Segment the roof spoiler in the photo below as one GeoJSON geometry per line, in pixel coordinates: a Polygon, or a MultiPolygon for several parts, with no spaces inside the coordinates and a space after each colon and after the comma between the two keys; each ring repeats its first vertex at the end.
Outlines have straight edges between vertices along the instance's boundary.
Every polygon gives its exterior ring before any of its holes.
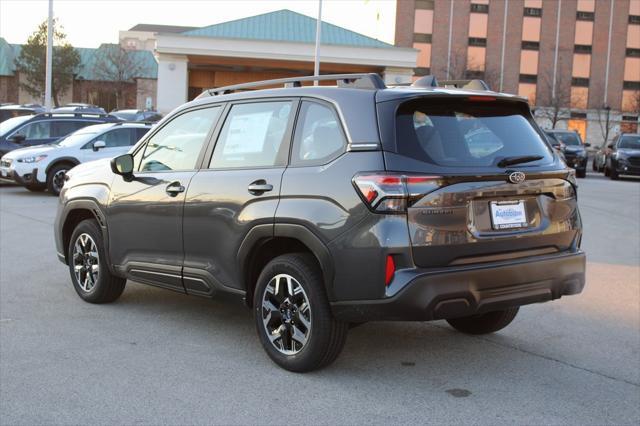
{"type": "Polygon", "coordinates": [[[308,76],[276,79],[252,82],[209,89],[205,90],[195,99],[232,93],[241,90],[254,89],[267,86],[275,86],[282,85],[289,88],[294,87],[301,87],[303,82],[328,81],[335,81],[338,87],[374,90],[387,88],[380,75],[373,73],[361,73],[359,74],[337,74],[313,76],[308,76]]]}
{"type": "Polygon", "coordinates": [[[412,87],[431,88],[439,87],[464,89],[471,90],[489,91],[491,90],[488,84],[482,80],[478,79],[462,80],[447,80],[439,81],[432,75],[428,75],[420,78],[411,85],[412,87]]]}

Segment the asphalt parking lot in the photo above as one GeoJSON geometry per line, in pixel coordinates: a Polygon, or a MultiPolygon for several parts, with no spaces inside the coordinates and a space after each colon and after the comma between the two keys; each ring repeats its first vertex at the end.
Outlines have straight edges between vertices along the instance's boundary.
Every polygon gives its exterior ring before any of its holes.
{"type": "Polygon", "coordinates": [[[455,332],[443,322],[423,323],[369,323],[351,330],[344,352],[334,365],[321,371],[303,375],[286,372],[273,364],[262,351],[254,330],[250,311],[233,301],[200,299],[129,282],[123,296],[114,304],[97,306],[84,303],[75,295],[65,266],[57,261],[51,232],[57,199],[46,194],[31,193],[18,187],[0,185],[0,424],[248,424],[263,423],[362,424],[434,423],[439,424],[639,424],[640,411],[640,180],[611,181],[592,173],[580,181],[579,200],[585,228],[583,247],[588,254],[588,278],[585,293],[550,303],[524,307],[512,325],[490,337],[470,337],[455,332]]]}

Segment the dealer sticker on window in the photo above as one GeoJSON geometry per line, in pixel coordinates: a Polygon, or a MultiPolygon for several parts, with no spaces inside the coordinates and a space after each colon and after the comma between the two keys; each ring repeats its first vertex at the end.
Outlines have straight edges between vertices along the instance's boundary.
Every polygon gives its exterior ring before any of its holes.
{"type": "Polygon", "coordinates": [[[491,216],[492,224],[494,229],[505,229],[520,228],[528,226],[524,201],[519,200],[517,201],[497,202],[495,201],[490,203],[491,216]]]}

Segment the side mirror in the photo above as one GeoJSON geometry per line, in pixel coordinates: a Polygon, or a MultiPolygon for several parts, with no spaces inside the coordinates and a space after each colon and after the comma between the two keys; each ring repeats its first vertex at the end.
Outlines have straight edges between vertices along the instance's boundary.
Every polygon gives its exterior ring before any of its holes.
{"type": "Polygon", "coordinates": [[[614,144],[612,143],[610,144],[609,145],[608,143],[607,148],[612,149],[614,149],[614,144]]]}
{"type": "Polygon", "coordinates": [[[591,144],[589,143],[584,143],[584,146],[587,147],[591,147],[591,144]]]}
{"type": "Polygon", "coordinates": [[[134,160],[132,154],[124,154],[111,159],[111,168],[114,173],[122,176],[126,180],[131,180],[133,177],[133,172],[134,160]]]}
{"type": "Polygon", "coordinates": [[[19,134],[19,133],[10,137],[9,140],[10,141],[14,143],[19,144],[23,143],[26,139],[26,136],[23,134],[19,134]]]}
{"type": "Polygon", "coordinates": [[[100,140],[95,142],[94,141],[92,148],[94,152],[97,152],[99,149],[104,148],[105,148],[106,144],[104,141],[100,140]]]}

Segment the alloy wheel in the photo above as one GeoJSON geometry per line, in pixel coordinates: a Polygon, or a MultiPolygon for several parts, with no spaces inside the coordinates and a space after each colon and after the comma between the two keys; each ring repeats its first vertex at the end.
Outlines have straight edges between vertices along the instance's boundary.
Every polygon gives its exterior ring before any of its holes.
{"type": "Polygon", "coordinates": [[[54,190],[58,193],[61,191],[65,182],[65,178],[67,170],[61,169],[63,170],[58,170],[54,175],[52,179],[52,185],[54,190]]]}
{"type": "Polygon", "coordinates": [[[77,238],[74,244],[73,255],[73,264],[75,277],[77,282],[81,289],[85,292],[90,292],[97,283],[99,272],[99,255],[96,243],[90,235],[86,233],[82,233],[77,238]]]}
{"type": "Polygon", "coordinates": [[[308,297],[299,281],[287,274],[278,274],[271,279],[263,292],[261,312],[264,329],[272,345],[281,353],[287,355],[293,355],[301,351],[308,341],[311,333],[311,309],[308,297]]]}

